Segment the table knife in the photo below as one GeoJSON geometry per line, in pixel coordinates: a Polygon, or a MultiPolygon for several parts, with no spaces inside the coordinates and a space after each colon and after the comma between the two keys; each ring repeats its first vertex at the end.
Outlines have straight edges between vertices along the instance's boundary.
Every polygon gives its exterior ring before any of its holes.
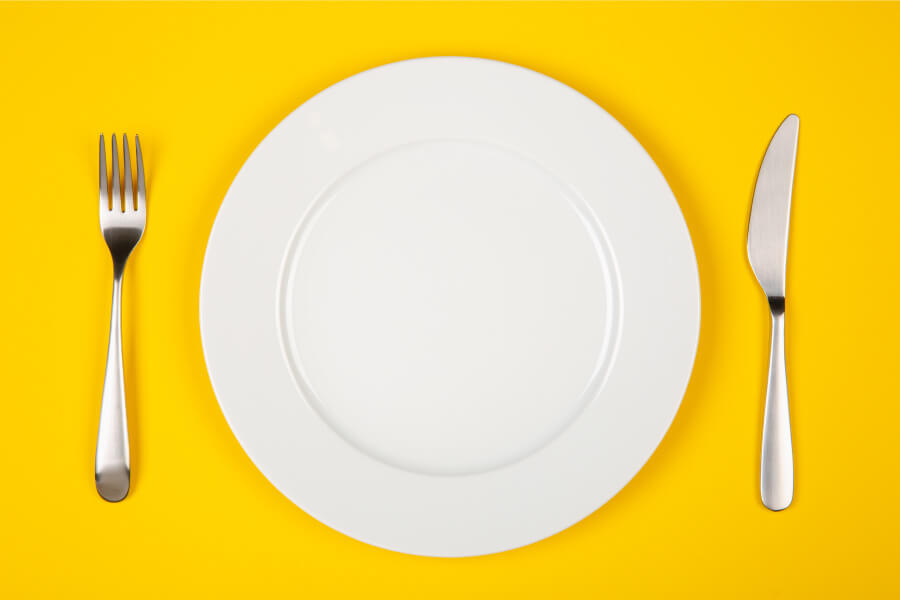
{"type": "Polygon", "coordinates": [[[749,262],[767,299],[771,314],[771,346],[762,440],[760,481],[762,502],[768,508],[774,511],[783,510],[791,504],[793,496],[794,470],[785,360],[785,283],[790,211],[799,129],[799,118],[791,113],[781,124],[770,141],[758,173],[749,221],[748,242],[749,262]]]}

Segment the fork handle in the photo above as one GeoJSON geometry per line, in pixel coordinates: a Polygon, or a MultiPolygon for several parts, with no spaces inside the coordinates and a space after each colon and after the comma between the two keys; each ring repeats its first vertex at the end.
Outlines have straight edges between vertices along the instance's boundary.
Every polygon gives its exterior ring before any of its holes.
{"type": "Polygon", "coordinates": [[[764,505],[775,512],[788,508],[792,501],[794,480],[792,444],[787,385],[785,355],[784,298],[770,299],[772,322],[770,363],[763,430],[761,468],[761,494],[764,505]]]}
{"type": "Polygon", "coordinates": [[[98,432],[95,465],[95,482],[96,488],[101,497],[110,502],[117,502],[125,498],[128,493],[130,485],[130,461],[125,399],[122,350],[121,297],[123,269],[114,268],[112,303],[107,360],[98,432]]]}

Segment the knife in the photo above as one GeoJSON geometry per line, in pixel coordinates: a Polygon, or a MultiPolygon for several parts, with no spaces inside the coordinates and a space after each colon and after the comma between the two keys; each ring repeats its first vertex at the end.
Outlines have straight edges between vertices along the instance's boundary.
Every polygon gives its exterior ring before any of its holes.
{"type": "Polygon", "coordinates": [[[762,442],[760,482],[762,503],[773,511],[783,510],[791,504],[793,496],[793,458],[786,374],[784,333],[786,264],[791,200],[799,130],[799,118],[791,113],[781,124],[770,141],[758,173],[748,228],[748,253],[750,264],[767,298],[771,313],[771,347],[762,442]]]}

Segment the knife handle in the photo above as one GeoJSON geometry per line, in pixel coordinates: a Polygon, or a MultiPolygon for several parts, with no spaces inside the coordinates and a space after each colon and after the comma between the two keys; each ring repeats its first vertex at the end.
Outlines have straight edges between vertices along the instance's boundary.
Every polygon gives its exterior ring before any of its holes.
{"type": "Polygon", "coordinates": [[[772,320],[770,361],[763,430],[761,469],[761,496],[764,505],[771,510],[778,511],[785,509],[791,504],[793,496],[793,458],[785,360],[785,332],[784,328],[785,308],[784,298],[769,298],[772,320]]]}

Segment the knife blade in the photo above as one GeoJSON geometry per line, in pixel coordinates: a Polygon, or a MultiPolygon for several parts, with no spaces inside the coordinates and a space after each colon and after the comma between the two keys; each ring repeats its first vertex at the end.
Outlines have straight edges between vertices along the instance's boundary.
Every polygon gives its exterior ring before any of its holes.
{"type": "Polygon", "coordinates": [[[758,174],[751,211],[748,234],[748,252],[750,263],[757,278],[767,297],[783,298],[785,294],[785,282],[789,221],[799,128],[799,117],[791,113],[781,124],[770,141],[758,174]]]}
{"type": "Polygon", "coordinates": [[[780,125],[769,144],[758,174],[751,211],[748,235],[748,254],[751,266],[767,298],[771,313],[771,346],[762,441],[760,480],[760,491],[763,504],[772,511],[779,511],[789,507],[793,498],[794,472],[785,357],[785,294],[786,264],[791,201],[799,131],[799,118],[792,113],[780,125]]]}

